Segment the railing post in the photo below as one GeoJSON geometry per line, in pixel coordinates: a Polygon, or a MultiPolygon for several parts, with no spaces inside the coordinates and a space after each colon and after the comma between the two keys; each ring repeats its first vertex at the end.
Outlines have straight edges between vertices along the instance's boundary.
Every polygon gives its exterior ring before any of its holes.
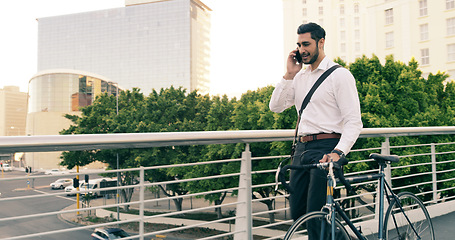
{"type": "Polygon", "coordinates": [[[432,170],[432,184],[433,200],[435,201],[439,199],[437,192],[438,191],[437,182],[437,172],[436,159],[436,155],[435,144],[433,143],[431,143],[431,152],[432,170]]]}
{"type": "Polygon", "coordinates": [[[251,173],[251,153],[249,148],[249,144],[246,144],[245,150],[242,154],[241,166],[239,180],[239,185],[238,202],[236,212],[235,232],[239,232],[234,235],[234,240],[252,240],[252,191],[251,184],[252,186],[251,173]]]}
{"type": "Polygon", "coordinates": [[[144,238],[144,197],[145,193],[144,178],[145,174],[144,173],[144,168],[142,165],[140,168],[140,191],[139,195],[140,207],[140,213],[139,211],[140,217],[139,230],[140,240],[143,240],[144,238]]]}
{"type": "MultiPolygon", "coordinates": [[[[386,137],[386,138],[385,142],[382,143],[381,152],[381,154],[390,155],[390,146],[389,137],[386,137]]],[[[390,164],[387,164],[387,165],[384,172],[385,176],[385,179],[390,186],[392,186],[391,177],[391,168],[390,164]]]]}
{"type": "MultiPolygon", "coordinates": [[[[379,221],[384,221],[381,218],[380,214],[382,209],[380,209],[380,204],[381,200],[385,205],[388,201],[384,201],[385,199],[380,199],[381,194],[380,181],[379,179],[378,181],[377,193],[376,195],[377,197],[375,211],[375,219],[379,221]]],[[[389,137],[386,137],[385,141],[382,143],[381,150],[381,154],[385,154],[386,155],[390,154],[390,146],[389,137]]],[[[386,168],[384,170],[385,178],[384,180],[391,186],[392,186],[391,181],[391,173],[390,164],[387,164],[386,168]]],[[[388,207],[384,205],[384,209],[388,207]]]]}

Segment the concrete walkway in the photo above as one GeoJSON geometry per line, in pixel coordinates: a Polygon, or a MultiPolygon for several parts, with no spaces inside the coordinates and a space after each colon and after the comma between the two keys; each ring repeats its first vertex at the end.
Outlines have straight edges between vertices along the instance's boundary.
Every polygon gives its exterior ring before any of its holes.
{"type": "MultiPolygon", "coordinates": [[[[165,217],[157,215],[153,216],[144,216],[144,222],[150,223],[165,224],[179,226],[188,226],[213,229],[225,232],[233,232],[235,229],[235,224],[211,222],[198,220],[185,219],[181,218],[165,217]]],[[[253,230],[253,235],[265,237],[274,237],[284,235],[285,231],[274,230],[265,228],[253,230]]],[[[88,216],[82,208],[81,209],[79,217],[76,212],[66,213],[60,215],[63,220],[70,222],[79,222],[78,218],[82,216],[88,216]]],[[[101,218],[110,217],[117,218],[117,213],[115,212],[104,209],[96,209],[95,212],[96,216],[101,218]]],[[[101,199],[92,200],[90,203],[91,207],[115,204],[115,199],[101,199]]],[[[119,213],[120,220],[124,220],[139,219],[138,215],[122,213],[119,213]]],[[[192,203],[197,205],[208,204],[202,199],[197,199],[192,203]]],[[[76,203],[75,203],[62,210],[71,210],[76,209],[76,203]]],[[[144,211],[156,212],[160,212],[164,209],[152,209],[148,208],[144,211]]]]}

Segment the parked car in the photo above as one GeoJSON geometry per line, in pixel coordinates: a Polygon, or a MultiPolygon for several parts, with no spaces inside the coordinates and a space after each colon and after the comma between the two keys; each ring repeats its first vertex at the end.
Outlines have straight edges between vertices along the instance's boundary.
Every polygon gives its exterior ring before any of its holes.
{"type": "Polygon", "coordinates": [[[64,178],[66,179],[59,179],[52,183],[50,185],[52,189],[64,189],[64,188],[73,184],[73,180],[72,179],[68,179],[64,178]]]}
{"type": "Polygon", "coordinates": [[[57,175],[65,174],[69,173],[66,171],[62,171],[58,169],[49,169],[51,170],[46,170],[45,173],[47,175],[57,175]]]}
{"type": "Polygon", "coordinates": [[[8,164],[7,163],[3,163],[2,166],[2,170],[5,171],[12,171],[12,167],[8,164]]]}
{"type": "Polygon", "coordinates": [[[119,228],[96,228],[92,234],[91,233],[92,239],[99,240],[103,240],[118,239],[123,238],[131,236],[123,230],[119,228]]]}
{"type": "MultiPolygon", "coordinates": [[[[65,191],[67,194],[65,195],[70,196],[76,195],[77,191],[77,188],[74,188],[72,184],[66,187],[65,186],[65,191]]],[[[80,181],[79,186],[80,188],[84,182],[85,181],[80,181]]]]}

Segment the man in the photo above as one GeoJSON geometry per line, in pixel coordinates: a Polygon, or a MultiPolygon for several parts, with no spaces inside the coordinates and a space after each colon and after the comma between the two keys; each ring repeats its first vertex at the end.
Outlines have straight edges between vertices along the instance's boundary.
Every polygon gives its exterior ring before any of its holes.
{"type": "MultiPolygon", "coordinates": [[[[298,140],[292,164],[297,165],[320,162],[325,162],[331,160],[336,161],[348,154],[358,137],[363,126],[361,119],[360,105],[354,77],[346,68],[338,68],[327,77],[314,93],[309,103],[303,112],[298,127],[298,140]]],[[[292,106],[296,106],[298,112],[305,97],[313,85],[323,72],[336,64],[327,58],[324,52],[325,36],[325,30],[315,23],[301,24],[297,31],[298,37],[296,50],[291,51],[287,59],[287,70],[283,78],[276,86],[269,104],[271,111],[279,113],[292,106]],[[295,57],[300,54],[302,63],[299,64],[295,57]],[[302,64],[308,65],[306,69],[302,70],[302,64]]],[[[313,211],[319,211],[325,203],[326,193],[326,172],[317,168],[306,171],[291,171],[290,185],[294,190],[290,197],[291,217],[296,220],[305,213],[313,211]]]]}

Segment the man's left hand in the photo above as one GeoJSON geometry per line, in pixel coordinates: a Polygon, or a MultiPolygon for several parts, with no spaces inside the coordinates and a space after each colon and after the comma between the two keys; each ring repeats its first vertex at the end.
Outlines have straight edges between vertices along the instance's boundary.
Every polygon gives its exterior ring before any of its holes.
{"type": "Polygon", "coordinates": [[[333,161],[335,162],[339,160],[340,158],[340,156],[336,153],[327,153],[329,154],[324,154],[322,158],[322,159],[319,160],[320,163],[328,162],[333,161]]]}

